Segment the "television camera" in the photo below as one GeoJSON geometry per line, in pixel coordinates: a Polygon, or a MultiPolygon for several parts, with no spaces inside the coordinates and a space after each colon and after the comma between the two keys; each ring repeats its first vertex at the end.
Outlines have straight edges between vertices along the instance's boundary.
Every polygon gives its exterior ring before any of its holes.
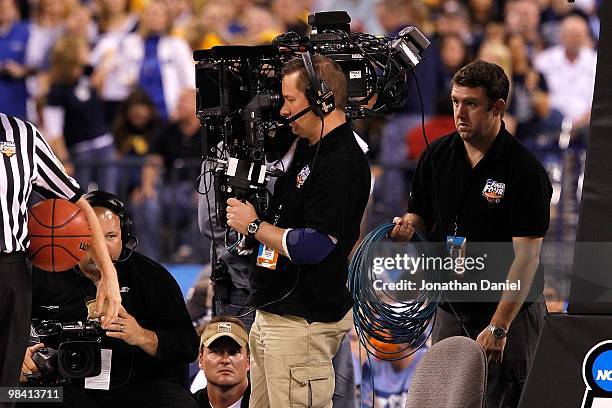
{"type": "Polygon", "coordinates": [[[250,46],[219,46],[193,52],[196,62],[197,114],[201,122],[204,161],[203,170],[205,193],[214,187],[217,226],[226,227],[226,200],[231,197],[250,201],[261,215],[266,212],[268,200],[267,183],[270,178],[282,175],[284,171],[265,165],[280,159],[274,148],[274,134],[295,119],[284,119],[278,114],[283,102],[281,87],[281,70],[284,63],[304,52],[317,53],[327,57],[338,63],[345,75],[347,83],[347,117],[353,119],[363,118],[368,115],[381,114],[403,106],[407,98],[406,77],[422,60],[424,50],[431,44],[415,26],[405,27],[395,38],[350,32],[350,18],[347,12],[318,12],[309,16],[308,23],[312,28],[310,37],[302,37],[292,32],[279,35],[270,45],[250,46]]]}
{"type": "Polygon", "coordinates": [[[98,321],[92,320],[69,322],[60,322],[52,320],[32,320],[30,338],[30,343],[45,343],[44,347],[35,352],[32,358],[40,372],[25,375],[29,385],[57,385],[66,384],[75,379],[96,376],[101,373],[101,339],[104,331],[98,321]]]}

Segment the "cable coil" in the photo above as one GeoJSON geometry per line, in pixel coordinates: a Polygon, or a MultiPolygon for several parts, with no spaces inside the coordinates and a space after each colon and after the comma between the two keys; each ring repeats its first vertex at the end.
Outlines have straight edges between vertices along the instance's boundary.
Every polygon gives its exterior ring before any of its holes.
{"type": "MultiPolygon", "coordinates": [[[[420,291],[417,297],[409,301],[399,301],[385,291],[375,289],[373,283],[376,277],[372,267],[372,259],[374,251],[378,243],[385,239],[396,225],[391,223],[387,223],[377,227],[366,236],[357,249],[349,265],[348,287],[354,297],[353,315],[355,328],[361,344],[371,354],[375,353],[379,356],[389,354],[385,359],[390,361],[404,358],[416,352],[427,340],[431,334],[431,328],[425,338],[423,335],[431,323],[435,322],[436,309],[441,297],[441,292],[436,290],[426,290],[420,291]],[[377,340],[384,343],[400,344],[404,347],[398,352],[390,353],[379,349],[371,340],[377,340]],[[383,294],[389,301],[380,298],[383,294]],[[412,349],[409,353],[405,353],[407,349],[412,349]]],[[[415,232],[412,241],[408,244],[417,248],[420,253],[432,253],[430,249],[422,236],[415,232]]],[[[430,281],[434,280],[433,271],[424,271],[424,279],[430,281]]]]}

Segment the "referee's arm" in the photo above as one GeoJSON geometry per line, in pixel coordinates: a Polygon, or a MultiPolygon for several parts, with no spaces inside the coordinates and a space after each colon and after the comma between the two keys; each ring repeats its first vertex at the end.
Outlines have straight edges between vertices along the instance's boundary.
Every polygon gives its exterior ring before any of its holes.
{"type": "Polygon", "coordinates": [[[116,269],[111,260],[99,222],[98,218],[90,205],[85,198],[80,197],[75,203],[84,213],[92,231],[92,243],[90,249],[92,252],[92,257],[101,272],[101,278],[97,287],[96,304],[96,314],[101,316],[104,312],[103,323],[104,329],[117,316],[121,305],[121,300],[116,269]],[[103,307],[106,300],[108,305],[106,309],[103,307]]]}

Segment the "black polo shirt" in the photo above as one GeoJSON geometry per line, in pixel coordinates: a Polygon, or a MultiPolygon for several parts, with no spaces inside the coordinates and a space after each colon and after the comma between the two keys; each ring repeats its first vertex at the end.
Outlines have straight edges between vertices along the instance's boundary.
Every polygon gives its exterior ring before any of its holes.
{"type": "Polygon", "coordinates": [[[310,321],[333,322],[340,320],[352,306],[352,298],[346,286],[348,271],[348,257],[359,236],[360,224],[369,196],[370,186],[370,170],[365,156],[355,139],[351,126],[347,122],[333,130],[324,137],[317,154],[317,144],[309,146],[307,140],[301,139],[298,143],[293,160],[286,174],[278,180],[266,220],[282,228],[311,228],[334,237],[338,240],[332,252],[319,264],[297,266],[286,257],[279,255],[276,271],[255,266],[251,274],[251,289],[250,304],[268,312],[302,317],[310,321]],[[265,306],[261,306],[279,299],[291,291],[290,295],[281,301],[265,306]]]}
{"type": "MultiPolygon", "coordinates": [[[[545,170],[533,154],[509,133],[502,122],[501,128],[489,150],[472,170],[463,142],[457,131],[431,143],[431,149],[435,171],[435,182],[442,226],[435,225],[435,217],[432,197],[434,185],[429,157],[426,150],[422,155],[414,175],[411,197],[408,211],[421,216],[430,232],[429,239],[433,241],[445,241],[447,235],[453,235],[457,223],[457,235],[466,237],[468,242],[512,242],[512,237],[544,236],[548,228],[552,187],[545,170]]],[[[534,299],[542,292],[544,283],[542,266],[537,271],[528,299],[534,299]]]]}

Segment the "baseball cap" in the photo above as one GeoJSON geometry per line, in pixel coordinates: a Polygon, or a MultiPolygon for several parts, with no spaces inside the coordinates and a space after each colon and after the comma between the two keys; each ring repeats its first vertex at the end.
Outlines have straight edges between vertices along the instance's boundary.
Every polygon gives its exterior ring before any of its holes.
{"type": "Polygon", "coordinates": [[[219,322],[210,323],[202,333],[200,345],[202,346],[208,347],[216,340],[225,336],[229,337],[235,341],[240,347],[244,347],[248,341],[248,335],[244,329],[238,325],[234,323],[226,321],[217,321],[219,322]]]}

